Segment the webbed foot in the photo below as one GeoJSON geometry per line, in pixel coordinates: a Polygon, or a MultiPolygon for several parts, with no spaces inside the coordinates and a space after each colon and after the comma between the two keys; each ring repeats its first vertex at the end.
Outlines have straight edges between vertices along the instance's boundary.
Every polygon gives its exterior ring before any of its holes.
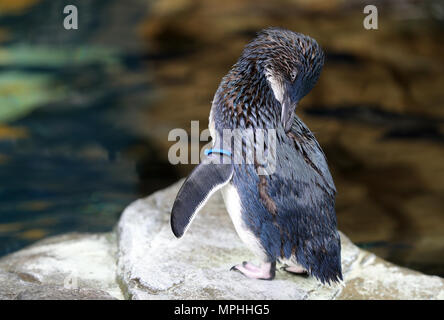
{"type": "Polygon", "coordinates": [[[308,271],[306,269],[299,265],[293,265],[289,266],[287,264],[280,268],[280,269],[292,274],[297,275],[304,277],[308,277],[309,275],[308,271]]]}
{"type": "Polygon", "coordinates": [[[236,265],[231,268],[230,271],[237,271],[241,273],[247,277],[252,279],[269,280],[274,279],[275,275],[276,266],[276,262],[272,262],[264,263],[258,267],[251,263],[244,261],[242,264],[236,265]]]}

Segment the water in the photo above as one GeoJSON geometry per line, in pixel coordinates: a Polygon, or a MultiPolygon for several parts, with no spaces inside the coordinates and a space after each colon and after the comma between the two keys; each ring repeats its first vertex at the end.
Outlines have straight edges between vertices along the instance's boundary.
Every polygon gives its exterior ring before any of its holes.
{"type": "Polygon", "coordinates": [[[149,108],[148,98],[152,91],[143,67],[143,56],[138,52],[133,35],[111,41],[104,37],[99,42],[90,39],[94,32],[105,28],[103,15],[94,15],[94,8],[99,12],[108,11],[131,19],[134,27],[143,15],[125,7],[103,1],[94,1],[89,8],[79,5],[83,23],[87,20],[88,29],[84,23],[80,31],[70,32],[63,29],[60,23],[61,4],[43,0],[39,5],[29,8],[20,16],[0,16],[0,25],[12,33],[12,38],[4,42],[2,48],[4,55],[0,65],[1,96],[0,129],[0,255],[6,254],[44,237],[67,232],[98,232],[111,230],[125,207],[133,200],[147,195],[176,181],[180,177],[169,163],[159,156],[159,152],[148,138],[135,133],[130,124],[122,124],[130,102],[141,108],[149,108]],[[85,17],[82,12],[87,12],[89,16],[85,17]]]}

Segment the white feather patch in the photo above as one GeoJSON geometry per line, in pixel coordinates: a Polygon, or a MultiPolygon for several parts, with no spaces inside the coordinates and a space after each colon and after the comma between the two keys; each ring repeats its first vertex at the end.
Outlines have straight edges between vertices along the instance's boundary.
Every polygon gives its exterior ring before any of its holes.
{"type": "Polygon", "coordinates": [[[248,248],[262,261],[266,261],[267,257],[263,248],[259,241],[256,237],[245,225],[242,219],[242,209],[240,199],[237,190],[231,183],[223,187],[222,193],[227,210],[231,218],[234,225],[236,231],[241,239],[248,248]]]}
{"type": "Polygon", "coordinates": [[[266,69],[265,76],[266,74],[266,78],[270,84],[275,97],[282,105],[284,90],[281,83],[272,75],[271,71],[267,70],[266,69]]]}

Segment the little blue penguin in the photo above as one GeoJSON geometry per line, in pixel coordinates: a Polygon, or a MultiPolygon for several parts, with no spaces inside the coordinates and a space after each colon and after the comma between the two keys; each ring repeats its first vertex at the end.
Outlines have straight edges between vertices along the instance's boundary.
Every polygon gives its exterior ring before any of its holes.
{"type": "Polygon", "coordinates": [[[176,196],[171,213],[171,225],[174,235],[179,238],[183,236],[195,215],[217,190],[221,190],[228,213],[240,238],[260,261],[260,266],[246,261],[230,268],[252,279],[272,280],[275,276],[277,262],[283,265],[282,269],[293,274],[316,277],[322,283],[340,282],[342,278],[340,237],[337,228],[335,205],[336,189],[323,151],[312,133],[295,113],[299,101],[310,92],[318,80],[324,63],[324,52],[314,39],[303,34],[279,28],[269,28],[262,31],[245,47],[241,56],[221,82],[215,94],[210,112],[209,125],[213,146],[205,151],[206,156],[187,178],[176,196]],[[235,161],[236,155],[242,159],[260,145],[256,134],[260,130],[273,130],[276,139],[263,139],[264,154],[273,155],[274,166],[260,161],[253,155],[253,161],[235,161]],[[247,143],[248,138],[235,139],[226,133],[235,130],[254,132],[252,143],[247,143]]]}

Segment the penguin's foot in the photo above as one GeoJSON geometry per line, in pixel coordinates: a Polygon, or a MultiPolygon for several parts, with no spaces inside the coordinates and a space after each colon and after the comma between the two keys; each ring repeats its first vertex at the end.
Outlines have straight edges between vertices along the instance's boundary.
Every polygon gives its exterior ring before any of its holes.
{"type": "Polygon", "coordinates": [[[254,264],[245,261],[241,264],[233,266],[230,270],[238,271],[247,277],[253,279],[270,280],[274,279],[275,275],[276,266],[276,262],[270,262],[262,264],[260,267],[254,265],[254,264]]]}
{"type": "Polygon", "coordinates": [[[280,269],[292,274],[298,275],[306,277],[310,276],[306,269],[299,265],[293,265],[289,266],[287,264],[280,268],[280,269]]]}

